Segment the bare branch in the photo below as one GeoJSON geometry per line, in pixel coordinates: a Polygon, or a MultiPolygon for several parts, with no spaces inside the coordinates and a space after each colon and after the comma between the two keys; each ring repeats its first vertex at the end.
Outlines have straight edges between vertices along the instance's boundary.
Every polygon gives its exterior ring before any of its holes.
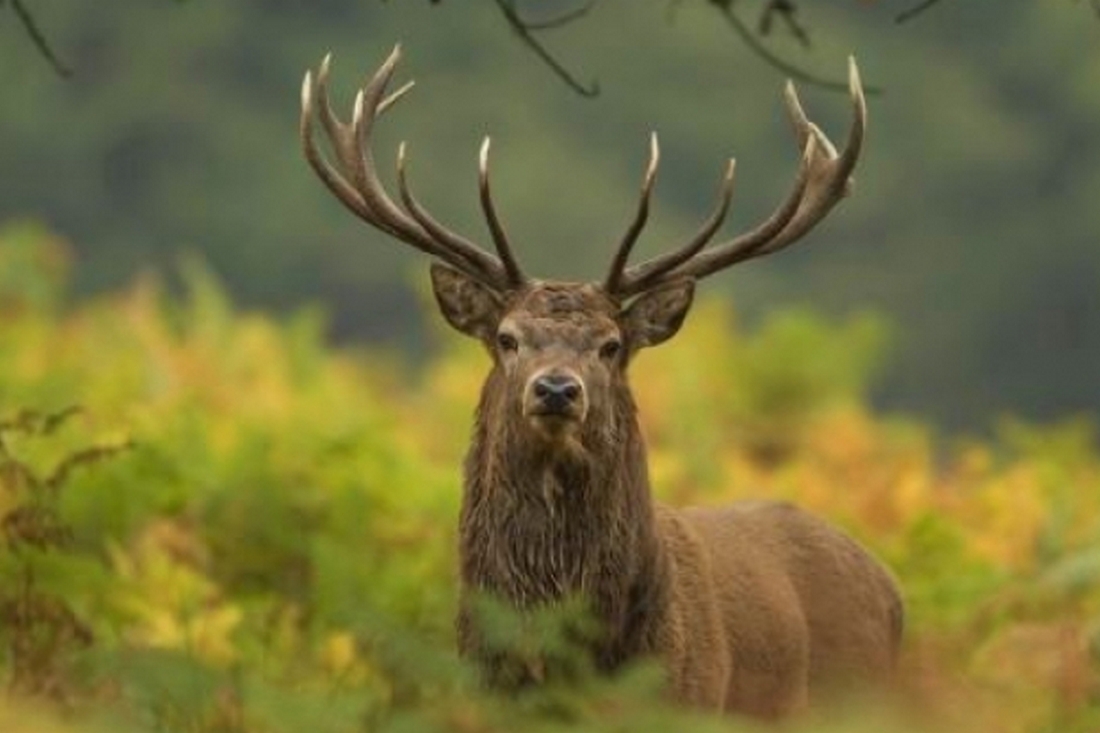
{"type": "Polygon", "coordinates": [[[769,0],[762,12],[759,27],[760,34],[767,36],[771,31],[773,19],[777,14],[793,37],[805,48],[809,48],[811,44],[808,32],[804,26],[799,22],[796,16],[798,8],[793,0],[769,0]]]}
{"type": "MultiPolygon", "coordinates": [[[[62,62],[53,50],[33,16],[21,0],[11,0],[11,5],[22,25],[34,44],[40,55],[46,59],[56,73],[63,78],[71,77],[73,73],[72,69],[62,62]]],[[[0,1],[0,6],[4,5],[0,1]]]]}
{"type": "MultiPolygon", "coordinates": [[[[741,39],[755,54],[767,63],[787,75],[808,85],[839,92],[847,92],[849,87],[846,82],[828,79],[802,69],[778,57],[762,44],[733,10],[731,4],[722,0],[708,0],[718,10],[741,39]]],[[[863,90],[866,95],[877,95],[882,93],[881,88],[869,86],[863,90]]]]}
{"type": "Polygon", "coordinates": [[[493,0],[503,15],[511,28],[525,45],[533,52],[564,82],[577,93],[585,97],[592,98],[599,95],[599,88],[598,83],[594,81],[586,85],[581,82],[570,72],[532,35],[532,28],[518,16],[512,0],[493,0]]]}
{"type": "Polygon", "coordinates": [[[923,0],[922,2],[898,14],[895,18],[895,22],[900,24],[909,21],[937,4],[941,0],[923,0]]]}
{"type": "Polygon", "coordinates": [[[534,21],[526,20],[522,22],[528,31],[540,31],[560,28],[584,17],[596,6],[599,0],[588,0],[588,2],[580,7],[575,9],[561,14],[560,16],[542,21],[534,21]]]}

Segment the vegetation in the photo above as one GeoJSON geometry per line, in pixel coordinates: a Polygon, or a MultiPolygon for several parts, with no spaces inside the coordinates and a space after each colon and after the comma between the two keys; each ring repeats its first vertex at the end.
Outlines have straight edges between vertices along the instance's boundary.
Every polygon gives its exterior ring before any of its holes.
{"type": "MultiPolygon", "coordinates": [[[[282,320],[235,310],[212,274],[196,261],[183,262],[178,296],[153,275],[73,309],[65,308],[69,246],[39,227],[24,224],[0,232],[0,671],[6,691],[0,702],[0,728],[14,733],[112,731],[191,733],[297,731],[714,730],[721,724],[655,703],[659,672],[645,665],[610,681],[579,671],[575,682],[506,701],[486,695],[452,652],[454,530],[459,497],[459,464],[486,359],[476,347],[439,335],[439,354],[416,375],[394,354],[326,347],[322,314],[308,308],[282,320]]],[[[902,680],[893,698],[849,712],[843,720],[806,722],[815,729],[1093,731],[1100,723],[1100,462],[1092,425],[1078,421],[1043,428],[1005,421],[993,440],[941,444],[926,426],[868,411],[866,386],[882,354],[887,329],[869,315],[835,323],[806,312],[781,312],[747,333],[727,306],[713,299],[699,307],[674,345],[640,356],[633,375],[659,494],[673,503],[715,503],[752,495],[788,498],[843,523],[892,566],[907,593],[909,627],[902,680]]],[[[552,643],[555,623],[525,625],[490,607],[503,643],[552,643]]]]}

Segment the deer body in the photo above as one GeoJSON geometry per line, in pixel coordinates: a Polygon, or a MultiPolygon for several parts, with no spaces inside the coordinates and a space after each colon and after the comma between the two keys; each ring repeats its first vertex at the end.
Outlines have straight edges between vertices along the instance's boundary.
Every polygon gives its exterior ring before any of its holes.
{"type": "Polygon", "coordinates": [[[480,663],[489,681],[508,687],[539,681],[550,672],[548,658],[522,658],[491,648],[472,603],[483,593],[502,600],[522,614],[580,596],[597,621],[586,647],[597,669],[610,672],[631,660],[653,656],[665,664],[671,697],[688,704],[773,718],[804,708],[828,690],[889,675],[898,653],[903,605],[890,575],[855,542],[823,521],[783,503],[743,502],[726,508],[673,510],[652,501],[643,442],[627,378],[628,365],[639,350],[662,343],[677,333],[692,303],[696,281],[733,264],[780,250],[805,236],[847,193],[863,139],[866,109],[854,61],[849,68],[855,118],[842,154],[805,115],[792,86],[787,88],[787,105],[802,155],[794,186],[784,202],[758,227],[719,245],[709,246],[731,203],[734,166],[729,161],[714,213],[685,245],[630,268],[629,255],[646,219],[659,153],[654,135],[638,208],[602,283],[546,282],[525,277],[494,209],[489,188],[487,138],[480,153],[479,192],[497,256],[444,227],[413,197],[406,180],[404,144],[398,152],[399,206],[380,184],[369,143],[376,118],[410,87],[385,95],[400,52],[396,49],[358,95],[350,124],[336,119],[327,100],[328,59],[303,83],[301,133],[307,159],[327,187],[359,218],[438,260],[431,268],[433,292],[449,325],[484,344],[494,363],[481,394],[472,442],[467,457],[459,534],[460,610],[457,626],[460,651],[480,663]],[[337,162],[336,168],[318,151],[313,139],[314,117],[319,117],[337,162]]]}
{"type": "MultiPolygon", "coordinates": [[[[588,599],[601,628],[592,650],[597,667],[610,671],[629,660],[655,655],[664,662],[674,698],[695,705],[774,717],[806,706],[811,686],[838,687],[856,677],[877,680],[891,671],[901,630],[901,602],[890,578],[862,548],[827,524],[787,504],[742,501],[727,508],[677,510],[652,502],[642,437],[627,382],[607,384],[608,398],[590,406],[587,424],[566,440],[542,434],[511,403],[515,400],[507,360],[498,360],[482,391],[473,443],[468,454],[459,538],[460,572],[463,593],[489,593],[522,610],[547,605],[578,594],[588,599]]],[[[602,304],[609,324],[614,310],[594,296],[535,286],[518,305],[523,317],[557,353],[541,358],[577,366],[590,324],[602,304]]],[[[541,665],[516,669],[517,660],[483,649],[470,609],[463,608],[458,625],[460,650],[485,665],[490,679],[509,686],[538,681],[545,672],[541,665]]],[[[437,292],[447,298],[447,275],[436,275],[437,292]]]]}

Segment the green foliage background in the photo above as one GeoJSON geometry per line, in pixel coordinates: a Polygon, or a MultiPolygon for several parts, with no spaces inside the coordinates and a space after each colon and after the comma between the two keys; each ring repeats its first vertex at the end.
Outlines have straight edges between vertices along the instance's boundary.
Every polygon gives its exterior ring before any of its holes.
{"type": "MultiPolygon", "coordinates": [[[[484,238],[474,191],[475,150],[483,134],[494,135],[498,203],[531,271],[547,276],[596,277],[630,214],[650,128],[661,132],[665,158],[646,253],[680,242],[706,214],[725,157],[738,155],[740,182],[730,231],[757,221],[782,197],[796,160],[780,105],[781,77],[742,48],[709,2],[603,0],[586,19],[544,38],[582,81],[597,77],[604,93],[593,102],[570,93],[509,32],[493,3],[354,0],[171,3],[123,0],[111,4],[34,1],[35,17],[76,76],[63,82],[36,56],[10,12],[0,16],[0,82],[6,92],[0,132],[0,220],[35,216],[72,239],[78,252],[74,291],[84,294],[117,288],[150,264],[165,266],[182,247],[201,251],[240,303],[289,311],[321,299],[329,306],[334,333],[422,351],[427,342],[408,282],[413,256],[348,216],[314,180],[297,149],[295,124],[299,79],[331,48],[341,102],[398,39],[408,51],[401,78],[416,77],[419,89],[383,124],[378,159],[387,167],[399,139],[410,141],[412,182],[433,210],[460,230],[484,238]]],[[[945,3],[900,27],[892,23],[903,2],[800,3],[814,45],[807,52],[777,31],[770,43],[777,52],[825,76],[842,76],[846,54],[857,54],[867,80],[887,91],[871,101],[870,137],[856,193],[805,246],[707,282],[709,292],[733,294],[749,323],[782,305],[811,306],[835,317],[866,307],[888,314],[900,334],[872,394],[878,406],[922,414],[950,428],[985,429],[1005,409],[1037,420],[1100,408],[1100,298],[1096,284],[1100,267],[1100,160],[1097,22],[1087,2],[945,3]]],[[[842,95],[803,89],[808,109],[832,133],[841,135],[849,113],[842,95]]],[[[528,15],[552,14],[545,4],[520,3],[528,15]]],[[[735,5],[751,19],[761,3],[747,0],[735,5]]]]}
{"type": "MultiPolygon", "coordinates": [[[[72,309],[64,307],[71,260],[66,242],[34,225],[0,231],[0,594],[0,729],[17,733],[96,731],[283,731],[726,730],[729,724],[662,707],[657,670],[641,667],[610,681],[589,678],[506,701],[485,696],[453,654],[454,533],[460,490],[459,464],[486,358],[476,346],[440,335],[440,355],[418,370],[391,353],[326,347],[323,317],[308,309],[281,319],[236,309],[208,268],[193,259],[179,265],[180,296],[152,275],[72,309]]],[[[905,589],[910,618],[901,680],[889,698],[861,705],[838,718],[802,721],[811,730],[907,730],[1092,731],[1100,722],[1100,462],[1093,426],[1080,421],[1042,428],[1006,421],[994,440],[937,446],[933,432],[918,423],[879,418],[867,409],[866,388],[883,345],[883,323],[869,315],[836,321],[798,310],[780,312],[747,331],[723,301],[702,301],[676,343],[640,356],[632,376],[650,446],[653,479],[661,498],[679,503],[716,503],[746,496],[787,497],[846,526],[891,565],[905,589]]],[[[527,628],[502,613],[493,625],[511,643],[552,643],[554,623],[527,628]]]]}

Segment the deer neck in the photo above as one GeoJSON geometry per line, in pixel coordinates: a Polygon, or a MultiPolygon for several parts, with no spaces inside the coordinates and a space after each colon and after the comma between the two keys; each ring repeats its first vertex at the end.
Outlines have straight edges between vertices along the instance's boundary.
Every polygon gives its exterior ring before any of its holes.
{"type": "Polygon", "coordinates": [[[498,430],[489,404],[483,399],[466,464],[465,489],[460,526],[460,559],[462,580],[466,589],[496,595],[522,611],[573,596],[582,596],[605,625],[617,649],[629,654],[646,634],[646,627],[665,592],[664,563],[656,532],[646,466],[645,449],[629,393],[623,394],[618,415],[599,429],[584,430],[571,449],[554,449],[517,431],[498,430]]]}

